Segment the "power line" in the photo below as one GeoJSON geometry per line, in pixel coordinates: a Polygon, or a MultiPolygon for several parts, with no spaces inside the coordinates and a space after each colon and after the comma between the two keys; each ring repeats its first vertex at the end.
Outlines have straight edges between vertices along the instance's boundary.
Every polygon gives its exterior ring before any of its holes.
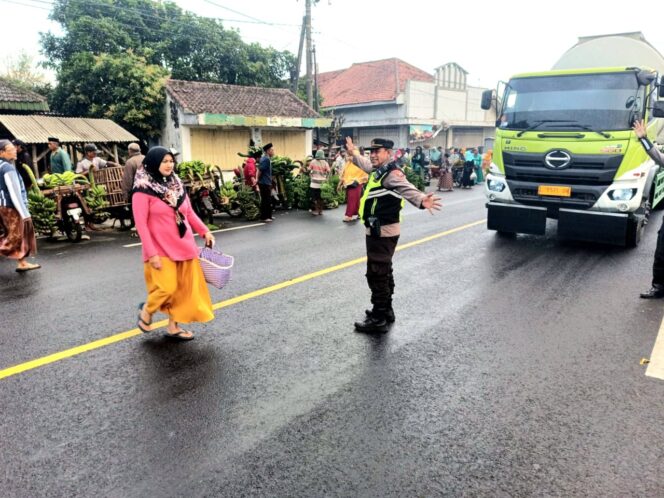
{"type": "MultiPolygon", "coordinates": [[[[173,20],[154,15],[140,10],[128,7],[122,7],[115,5],[105,3],[90,1],[85,3],[97,6],[124,12],[132,12],[137,14],[145,20],[157,19],[166,22],[173,23],[173,20]]],[[[200,17],[230,23],[260,24],[278,27],[280,26],[291,27],[300,27],[296,24],[277,23],[265,21],[259,19],[247,20],[222,18],[203,16],[197,16],[200,17]]],[[[30,7],[37,8],[41,10],[50,10],[55,6],[55,2],[44,0],[23,0],[50,6],[51,8],[42,7],[35,5],[22,3],[16,0],[0,0],[9,3],[30,7]]]]}
{"type": "MultiPolygon", "coordinates": [[[[115,23],[123,27],[134,30],[138,30],[147,33],[152,33],[153,29],[141,23],[140,21],[154,20],[158,20],[169,23],[176,24],[172,19],[168,19],[135,9],[129,8],[123,8],[113,5],[91,1],[86,2],[99,7],[104,7],[110,9],[120,10],[124,12],[131,12],[136,13],[139,17],[135,19],[140,22],[130,23],[113,18],[115,23]]],[[[36,5],[28,4],[15,0],[0,0],[7,3],[29,7],[47,11],[52,10],[48,8],[36,5]]],[[[52,2],[44,0],[24,0],[46,5],[52,6],[56,5],[52,2]]],[[[197,16],[201,18],[212,19],[222,21],[229,21],[229,20],[218,18],[213,18],[202,16],[197,16]]],[[[252,23],[255,21],[246,21],[238,20],[238,22],[245,22],[252,23]]],[[[282,50],[286,50],[286,45],[282,50]]],[[[284,41],[280,39],[279,42],[284,41]]]]}
{"type": "Polygon", "coordinates": [[[253,20],[253,21],[257,21],[262,23],[266,22],[259,19],[240,12],[212,1],[213,0],[203,0],[207,3],[223,9],[253,20]]]}

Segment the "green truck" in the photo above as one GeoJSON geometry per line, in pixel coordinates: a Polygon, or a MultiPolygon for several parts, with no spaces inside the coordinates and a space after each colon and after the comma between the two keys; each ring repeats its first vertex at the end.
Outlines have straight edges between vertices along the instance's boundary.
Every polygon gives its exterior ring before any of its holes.
{"type": "Polygon", "coordinates": [[[486,110],[496,105],[498,115],[493,160],[485,184],[488,214],[488,228],[503,234],[545,234],[547,219],[557,219],[559,238],[634,247],[638,244],[652,208],[664,205],[664,171],[649,158],[631,128],[635,120],[646,120],[651,140],[661,143],[664,128],[664,78],[652,67],[620,66],[565,69],[515,75],[495,95],[491,89],[483,93],[481,107],[486,110]]]}

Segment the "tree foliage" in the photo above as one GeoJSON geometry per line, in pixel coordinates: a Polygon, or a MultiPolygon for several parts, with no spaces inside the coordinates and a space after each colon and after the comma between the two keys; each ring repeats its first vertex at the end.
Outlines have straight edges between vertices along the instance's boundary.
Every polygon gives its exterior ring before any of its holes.
{"type": "Polygon", "coordinates": [[[273,87],[284,87],[296,58],[288,51],[280,51],[254,43],[244,43],[237,30],[225,28],[219,20],[203,17],[184,11],[173,2],[152,0],[55,0],[50,17],[61,25],[63,34],[41,33],[42,51],[57,74],[58,82],[52,104],[55,111],[81,114],[112,116],[130,129],[136,129],[135,115],[147,116],[151,124],[140,136],[155,136],[158,131],[151,119],[159,113],[155,107],[164,104],[151,96],[151,92],[168,72],[175,79],[273,87]],[[141,81],[123,89],[109,87],[109,81],[119,84],[130,83],[127,70],[141,81]],[[133,104],[140,104],[135,112],[130,112],[122,102],[115,100],[125,93],[133,104]],[[147,89],[146,103],[137,102],[141,93],[147,89]],[[138,64],[134,71],[129,67],[132,62],[138,64]]]}
{"type": "Polygon", "coordinates": [[[159,65],[148,64],[144,57],[139,56],[130,51],[124,54],[107,54],[95,55],[83,52],[74,54],[66,65],[61,66],[58,73],[59,82],[52,97],[52,104],[55,109],[66,114],[110,119],[121,124],[134,134],[145,140],[157,135],[162,125],[164,109],[165,96],[163,88],[168,72],[159,65]]]}
{"type": "Polygon", "coordinates": [[[52,89],[50,84],[43,73],[37,69],[34,58],[22,50],[15,56],[10,58],[5,61],[3,73],[0,77],[17,87],[24,89],[33,91],[47,97],[52,89]]]}

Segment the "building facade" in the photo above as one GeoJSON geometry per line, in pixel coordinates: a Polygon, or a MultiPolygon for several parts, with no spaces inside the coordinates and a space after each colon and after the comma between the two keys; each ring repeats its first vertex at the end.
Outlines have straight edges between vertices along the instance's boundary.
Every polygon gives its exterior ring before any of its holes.
{"type": "Polygon", "coordinates": [[[356,64],[345,70],[324,73],[319,76],[319,84],[324,108],[344,117],[343,134],[362,144],[367,144],[373,137],[381,137],[393,140],[397,147],[431,146],[458,147],[490,146],[494,135],[496,115],[495,110],[483,111],[480,107],[482,88],[467,85],[467,72],[457,64],[451,63],[437,68],[433,76],[399,59],[389,59],[380,61],[356,64]]]}
{"type": "Polygon", "coordinates": [[[219,166],[224,170],[232,170],[243,162],[237,152],[246,152],[251,139],[257,144],[273,143],[277,154],[300,160],[311,154],[313,138],[312,129],[330,127],[331,120],[322,117],[288,90],[172,80],[166,84],[166,119],[161,138],[162,145],[174,148],[181,152],[182,161],[199,160],[219,166]]]}

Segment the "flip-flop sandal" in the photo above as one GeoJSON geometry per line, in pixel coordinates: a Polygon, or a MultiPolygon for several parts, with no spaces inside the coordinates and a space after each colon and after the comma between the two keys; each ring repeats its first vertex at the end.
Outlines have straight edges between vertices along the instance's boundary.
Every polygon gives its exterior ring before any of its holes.
{"type": "Polygon", "coordinates": [[[148,333],[152,331],[151,329],[145,328],[141,325],[150,326],[152,323],[152,321],[148,322],[143,321],[141,317],[142,310],[145,304],[146,303],[140,303],[138,306],[138,315],[137,328],[138,328],[144,333],[148,333]]]}
{"type": "Polygon", "coordinates": [[[180,341],[186,341],[193,340],[195,337],[192,332],[183,329],[174,334],[168,333],[169,332],[164,333],[164,336],[168,338],[180,341]],[[193,334],[190,336],[185,336],[182,334],[193,334]]]}
{"type": "Polygon", "coordinates": [[[22,273],[27,272],[33,270],[40,269],[41,267],[41,265],[37,264],[36,265],[24,268],[16,268],[16,272],[22,273]]]}

